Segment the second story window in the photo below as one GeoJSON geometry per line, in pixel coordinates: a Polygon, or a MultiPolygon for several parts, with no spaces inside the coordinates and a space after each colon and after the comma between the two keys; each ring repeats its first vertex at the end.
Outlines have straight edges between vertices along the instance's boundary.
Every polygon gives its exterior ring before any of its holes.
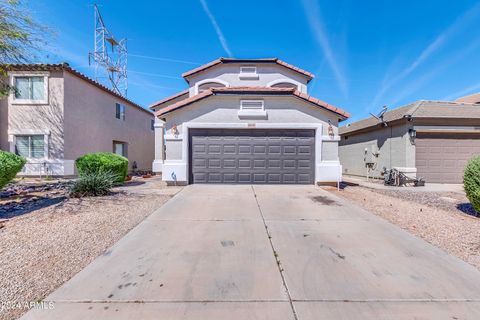
{"type": "Polygon", "coordinates": [[[121,120],[125,120],[125,105],[124,105],[117,103],[116,104],[116,118],[121,120]]]}
{"type": "Polygon", "coordinates": [[[154,131],[155,127],[154,128],[155,122],[155,121],[153,118],[151,121],[151,130],[154,131]]]}
{"type": "Polygon", "coordinates": [[[15,101],[36,102],[46,102],[46,93],[45,76],[13,76],[13,84],[15,88],[14,99],[15,101]]]}

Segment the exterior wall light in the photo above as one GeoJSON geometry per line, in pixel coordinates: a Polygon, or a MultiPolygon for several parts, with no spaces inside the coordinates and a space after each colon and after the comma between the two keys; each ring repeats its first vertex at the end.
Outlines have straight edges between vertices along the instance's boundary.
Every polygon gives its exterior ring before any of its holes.
{"type": "Polygon", "coordinates": [[[414,129],[409,129],[408,132],[410,139],[411,143],[414,144],[415,144],[416,132],[416,130],[414,129]]]}

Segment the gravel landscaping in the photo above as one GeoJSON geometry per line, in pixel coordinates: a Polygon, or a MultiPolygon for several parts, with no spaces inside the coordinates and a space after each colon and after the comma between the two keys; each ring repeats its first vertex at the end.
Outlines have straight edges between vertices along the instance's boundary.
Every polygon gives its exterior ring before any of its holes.
{"type": "Polygon", "coordinates": [[[373,189],[361,186],[348,186],[339,192],[332,188],[328,190],[359,205],[368,211],[382,217],[415,235],[475,266],[480,269],[480,217],[476,217],[465,195],[453,192],[419,192],[411,189],[401,190],[383,190],[373,189]]]}
{"type": "MultiPolygon", "coordinates": [[[[150,179],[137,179],[116,190],[109,196],[76,199],[67,197],[60,202],[12,218],[3,222],[3,226],[0,230],[0,299],[2,303],[15,301],[21,303],[41,300],[82,269],[175,194],[181,189],[167,187],[158,177],[150,179]]],[[[18,317],[27,310],[18,309],[6,310],[5,305],[0,305],[0,319],[10,319],[18,317]]]]}

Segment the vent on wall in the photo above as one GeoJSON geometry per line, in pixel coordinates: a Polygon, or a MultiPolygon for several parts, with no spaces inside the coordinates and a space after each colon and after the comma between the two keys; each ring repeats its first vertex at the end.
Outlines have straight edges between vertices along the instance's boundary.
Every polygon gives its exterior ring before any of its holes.
{"type": "Polygon", "coordinates": [[[244,66],[240,67],[240,73],[243,74],[256,74],[257,72],[257,70],[255,66],[244,66]]]}
{"type": "Polygon", "coordinates": [[[238,111],[238,115],[240,119],[268,119],[268,116],[266,111],[265,110],[264,105],[264,101],[262,100],[241,100],[240,103],[240,110],[238,111]]]}
{"type": "Polygon", "coordinates": [[[240,108],[241,110],[256,111],[254,110],[263,111],[264,109],[264,101],[262,100],[242,100],[240,104],[240,108]]]}
{"type": "Polygon", "coordinates": [[[241,80],[255,80],[259,79],[259,75],[257,73],[257,67],[255,66],[240,66],[240,70],[239,77],[241,80]]]}

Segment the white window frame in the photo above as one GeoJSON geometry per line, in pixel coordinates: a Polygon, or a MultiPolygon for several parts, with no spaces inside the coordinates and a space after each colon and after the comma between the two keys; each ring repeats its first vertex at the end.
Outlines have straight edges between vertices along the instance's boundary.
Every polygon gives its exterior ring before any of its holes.
{"type": "Polygon", "coordinates": [[[18,104],[43,105],[48,104],[49,98],[49,72],[26,72],[19,71],[15,72],[9,72],[10,80],[10,86],[15,88],[15,79],[18,77],[43,77],[44,87],[44,99],[40,100],[26,99],[19,99],[15,97],[15,92],[10,93],[9,98],[11,104],[18,104]]]}
{"type": "Polygon", "coordinates": [[[28,157],[26,158],[28,162],[35,161],[41,161],[49,159],[49,142],[50,130],[45,130],[25,129],[27,130],[15,131],[8,131],[10,146],[10,152],[15,154],[16,142],[16,136],[22,136],[43,135],[44,137],[44,157],[40,158],[34,158],[28,157]]]}
{"type": "Polygon", "coordinates": [[[239,78],[242,79],[258,79],[259,77],[258,73],[257,72],[257,66],[253,65],[243,65],[241,66],[240,67],[239,74],[239,78]],[[252,68],[255,70],[252,72],[245,72],[243,71],[247,68],[252,68]]]}

